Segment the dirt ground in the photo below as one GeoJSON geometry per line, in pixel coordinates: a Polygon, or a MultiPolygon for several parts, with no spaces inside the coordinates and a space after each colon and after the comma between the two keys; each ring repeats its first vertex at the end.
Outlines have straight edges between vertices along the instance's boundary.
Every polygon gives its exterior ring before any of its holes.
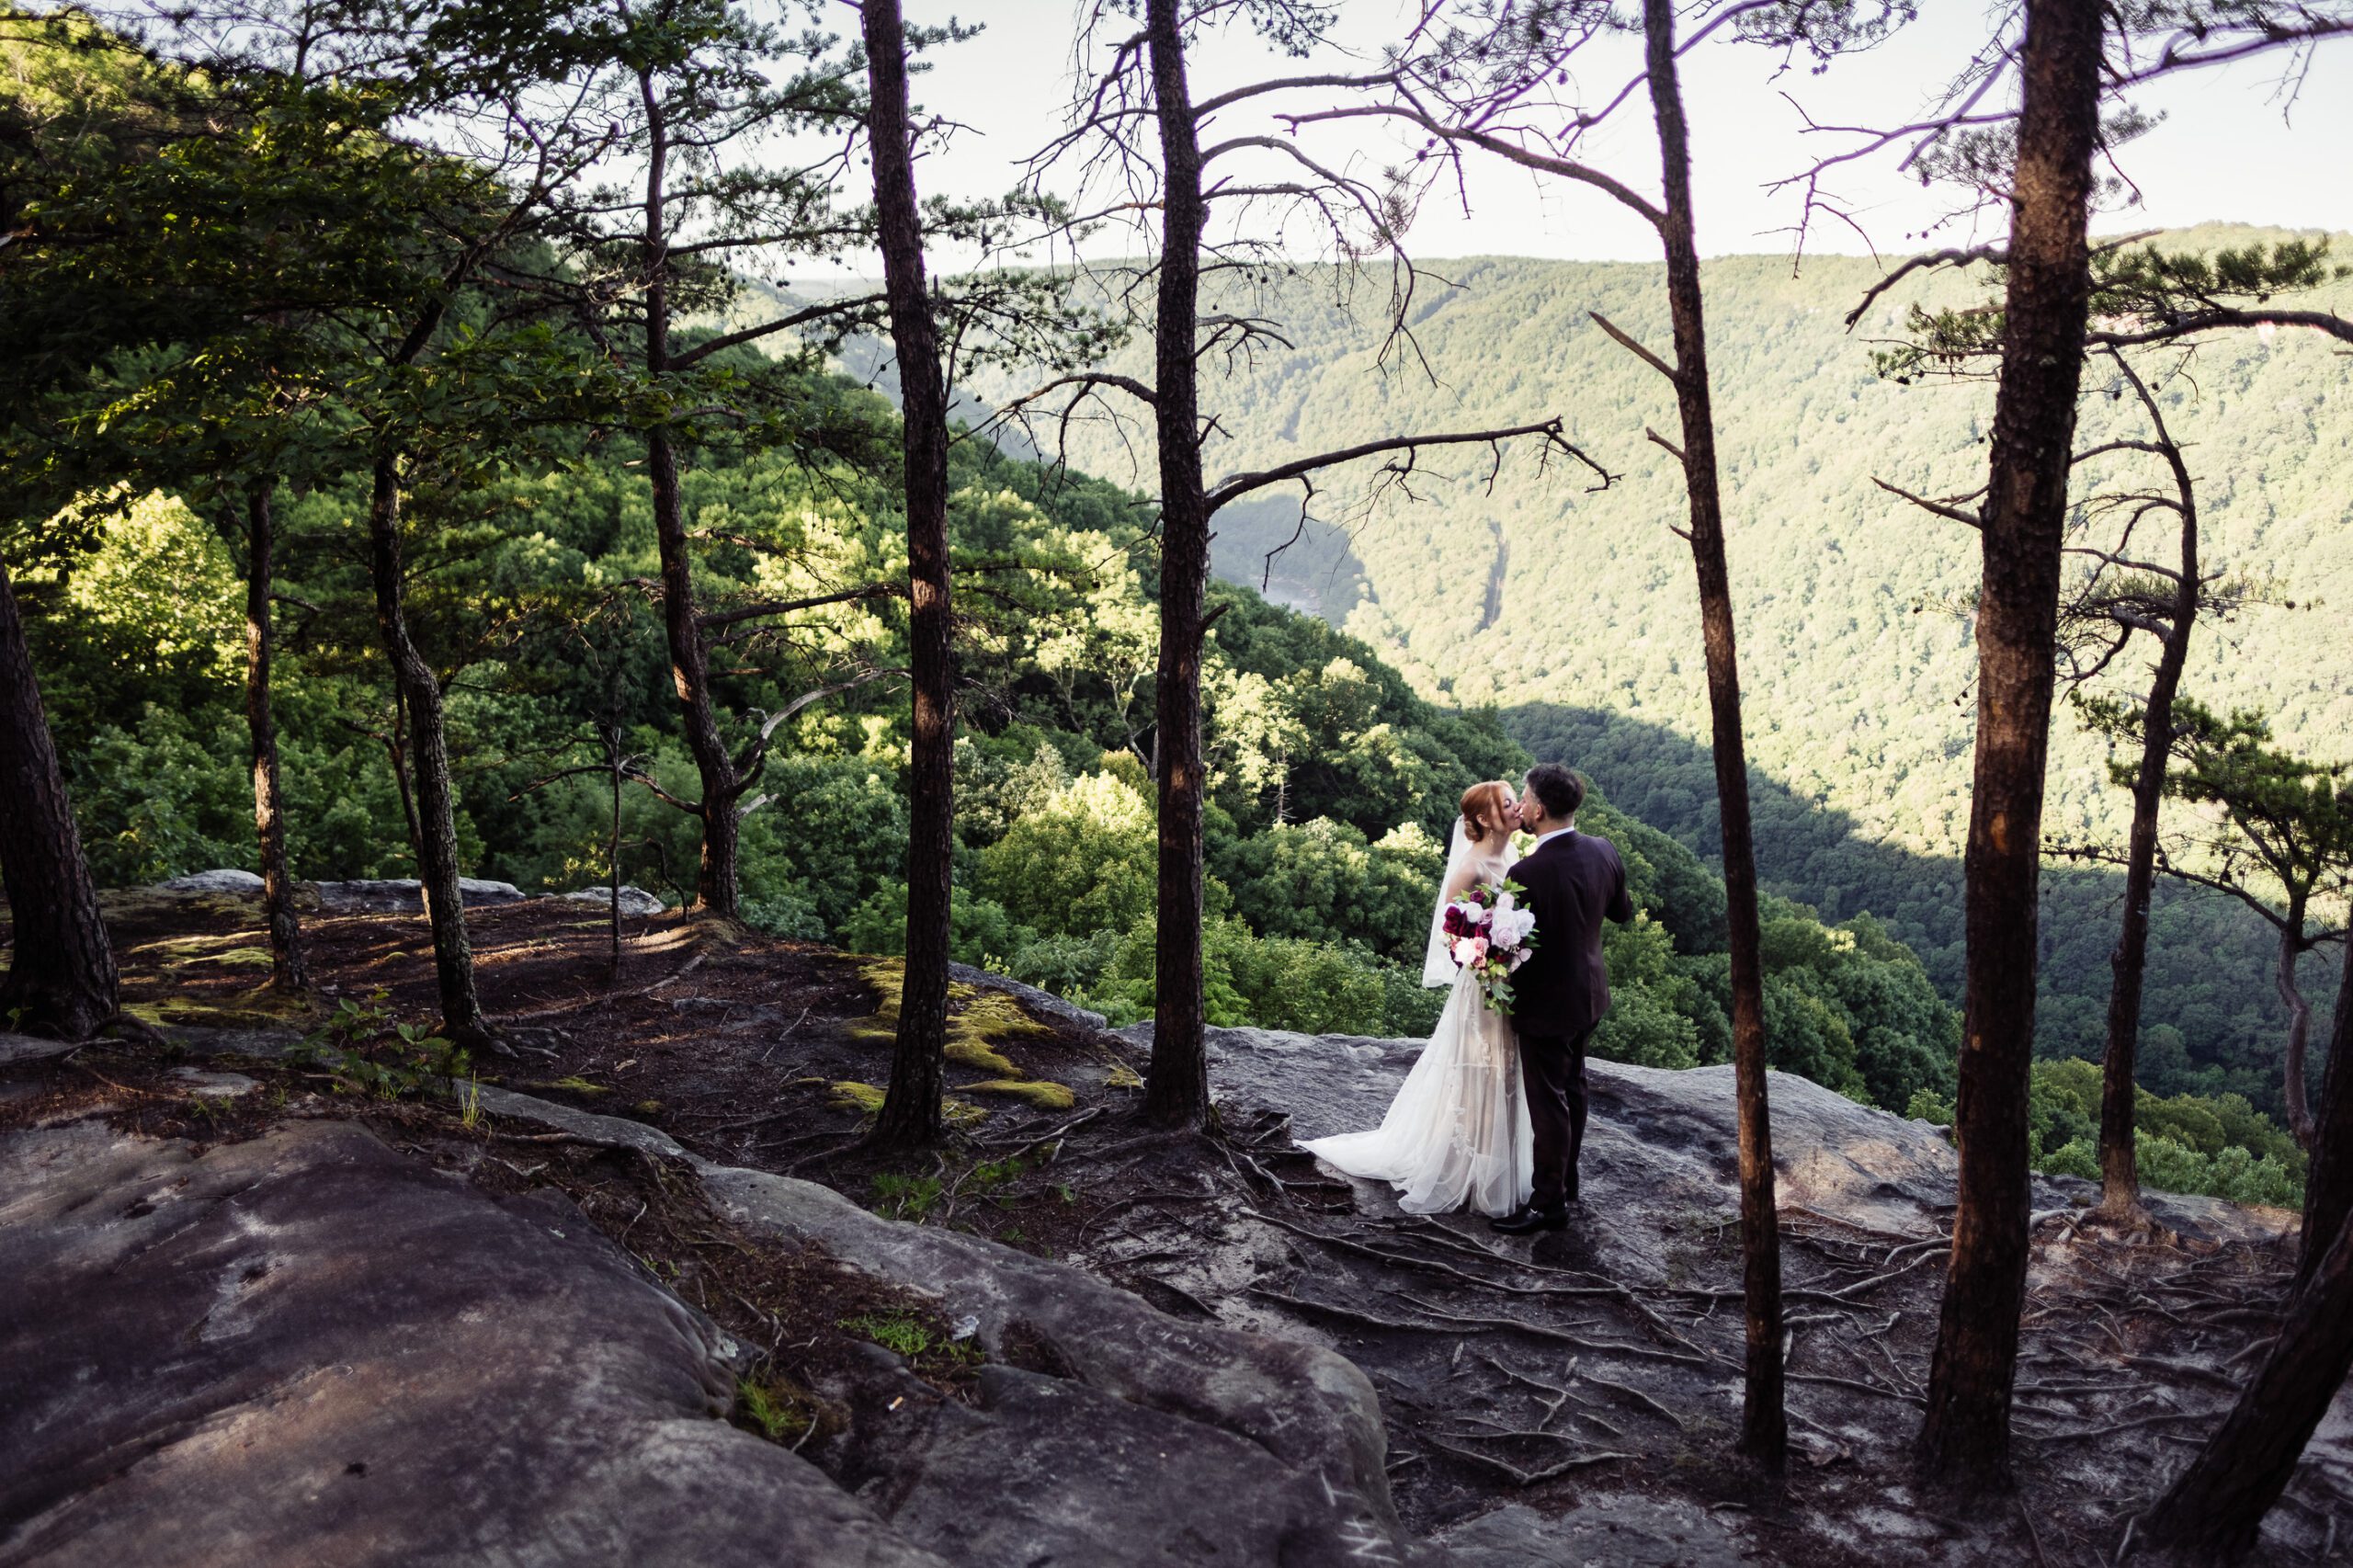
{"type": "MultiPolygon", "coordinates": [[[[1906,1562],[2092,1563],[2112,1559],[2127,1522],[2211,1426],[2271,1324],[2292,1255],[2282,1244],[2127,1244],[2054,1216],[2038,1228],[2018,1394],[2018,1492],[1995,1507],[1949,1508],[1908,1484],[1941,1280],[1941,1237],[1875,1232],[1826,1213],[1784,1211],[1792,1461],[1776,1477],[1734,1456],[1741,1360],[1738,1240],[1729,1197],[1656,1236],[1608,1238],[1607,1214],[1534,1243],[1504,1243],[1469,1218],[1406,1216],[1370,1187],[1334,1180],[1291,1144],[1280,1108],[1225,1103],[1220,1137],[1154,1133],[1134,1120],[1139,1054],[1116,1039],[967,992],[957,1001],[971,1057],[948,1071],[958,1131],[951,1146],[909,1165],[880,1161],[857,1142],[889,1057],[890,971],[831,949],[725,932],[675,915],[630,920],[620,972],[608,971],[603,917],[555,900],[470,911],[483,1001],[518,1054],[472,1063],[478,1080],[654,1125],[705,1158],[819,1180],[885,1215],[969,1231],[1086,1268],[1171,1312],[1328,1344],[1363,1367],[1381,1395],[1399,1510],[1425,1534],[1515,1501],[1552,1516],[1631,1496],[1671,1502],[1720,1521],[1767,1561],[1830,1565],[1906,1562]],[[1663,1267],[1636,1287],[1599,1267],[1597,1236],[1653,1252],[1663,1267]]],[[[149,1131],[215,1141],[250,1135],[279,1115],[357,1115],[398,1145],[501,1191],[551,1186],[748,1345],[763,1347],[744,1421],[824,1462],[825,1437],[849,1418],[860,1341],[913,1345],[917,1371],[955,1398],[971,1369],[948,1324],[816,1258],[779,1258],[705,1210],[681,1171],[463,1109],[462,1097],[356,1094],[323,1067],[239,1062],[265,1092],[212,1099],[154,1047],[105,1044],[10,1077],[0,1120],[49,1114],[74,1095],[105,1095],[149,1131]]],[[[417,915],[311,916],[305,926],[320,1000],[306,1011],[270,1001],[256,913],[241,900],[108,895],[129,1007],[161,1027],[313,1030],[347,998],[427,1026],[437,1011],[426,931],[417,915]]],[[[2353,1460],[2344,1434],[2314,1447],[2266,1539],[2270,1562],[2343,1562],[2353,1537],[2353,1460]]]]}

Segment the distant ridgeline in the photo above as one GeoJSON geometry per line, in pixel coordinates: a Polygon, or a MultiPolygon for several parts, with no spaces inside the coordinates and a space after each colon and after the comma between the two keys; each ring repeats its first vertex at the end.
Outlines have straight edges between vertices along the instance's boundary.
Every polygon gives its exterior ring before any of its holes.
{"type": "MultiPolygon", "coordinates": [[[[1643,432],[1673,427],[1667,386],[1591,324],[1590,310],[1662,350],[1669,336],[1657,267],[1483,258],[1433,264],[1412,312],[1421,352],[1442,383],[1406,365],[1382,374],[1374,324],[1334,306],[1329,272],[1292,281],[1261,309],[1297,345],[1203,391],[1218,424],[1211,472],[1253,469],[1396,431],[1484,427],[1560,414],[1575,439],[1621,478],[1599,494],[1582,472],[1508,456],[1490,491],[1483,449],[1416,479],[1419,502],[1392,495],[1358,516],[1343,484],[1326,484],[1305,538],[1271,559],[1299,527],[1293,494],[1221,514],[1217,569],[1362,636],[1427,697],[1463,706],[1497,705],[1516,739],[1586,770],[1620,805],[1711,856],[1717,826],[1690,554],[1668,528],[1684,507],[1679,470],[1643,432]]],[[[1881,269],[1862,257],[1737,256],[1709,263],[1705,282],[1762,872],[1768,886],[1836,920],[1867,910],[1919,955],[1943,994],[1957,1001],[1961,966],[1961,852],[1968,814],[1974,661],[1966,611],[1977,568],[1975,537],[1877,490],[1874,476],[1925,494],[1964,493],[1984,484],[1990,387],[1880,380],[1870,350],[1901,330],[1908,307],[1984,300],[1984,276],[1915,279],[1881,298],[1850,334],[1841,324],[1881,269]]],[[[2221,336],[2198,350],[2162,395],[2200,483],[2207,564],[2274,575],[2282,607],[2199,628],[2185,689],[2214,708],[2265,707],[2283,744],[2325,762],[2353,760],[2353,643],[2340,631],[2353,595],[2353,363],[2317,334],[2221,336]]],[[[2155,920],[2141,1063],[2152,1087],[2238,1091],[2273,1107],[2285,1012],[2271,994],[2268,930],[2222,900],[2164,890],[2155,920]]],[[[2116,915],[2115,878],[2053,871],[2046,903],[2040,1051],[2049,1057],[2099,1052],[2116,915]]],[[[2129,802],[2107,782],[2103,750],[2060,709],[2046,828],[2055,838],[2120,837],[2129,802]]],[[[2087,375],[2084,437],[2137,432],[2131,404],[2098,393],[2114,376],[2087,375]]],[[[1130,450],[1100,427],[1083,432],[1073,460],[1124,478],[1130,450]]],[[[2206,250],[2288,235],[2215,227],[2165,236],[2167,248],[2206,250]]],[[[2329,949],[2307,957],[2302,983],[2325,1017],[2337,960],[2329,949]]],[[[2169,553],[2172,538],[2152,522],[2141,546],[2169,553]]]]}

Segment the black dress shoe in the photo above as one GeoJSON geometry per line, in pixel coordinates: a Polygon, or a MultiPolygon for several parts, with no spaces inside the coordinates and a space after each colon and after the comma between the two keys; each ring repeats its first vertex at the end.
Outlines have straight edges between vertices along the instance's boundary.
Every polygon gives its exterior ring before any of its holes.
{"type": "Polygon", "coordinates": [[[1527,1234],[1540,1232],[1563,1230],[1567,1224],[1566,1208],[1543,1209],[1529,1205],[1521,1208],[1510,1215],[1488,1221],[1491,1230],[1503,1234],[1527,1234]]]}

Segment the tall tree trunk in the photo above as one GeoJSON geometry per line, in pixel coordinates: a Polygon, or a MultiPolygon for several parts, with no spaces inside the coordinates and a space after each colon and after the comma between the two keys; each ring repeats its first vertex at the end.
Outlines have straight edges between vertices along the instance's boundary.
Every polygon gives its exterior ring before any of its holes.
{"type": "Polygon", "coordinates": [[[1925,1476],[1945,1486],[1970,1489],[2007,1483],[2010,1406],[2029,1245],[2029,1096],[2036,984],[2040,851],[2064,521],[2089,290],[2087,218],[2098,103],[2103,11],[2097,0],[2028,0],[2005,332],[1982,540],[1983,581],[1976,619],[1979,683],[1972,813],[1966,854],[1966,995],[1955,1127],[1960,1153],[1959,1203],[1919,1453],[1925,1476]]]}
{"type": "Polygon", "coordinates": [[[870,70],[870,135],[888,305],[902,389],[904,488],[909,562],[912,731],[906,870],[908,903],[903,985],[890,1083],[872,1137],[878,1146],[897,1149],[924,1146],[938,1138],[948,1012],[951,882],[953,700],[949,546],[947,407],[938,335],[925,274],[922,223],[912,165],[904,36],[899,0],[864,0],[862,19],[870,70]]]}
{"type": "Polygon", "coordinates": [[[621,937],[619,896],[622,881],[619,859],[621,834],[623,776],[622,733],[618,717],[603,727],[610,795],[608,846],[608,974],[617,984],[621,962],[621,937]]]}
{"type": "Polygon", "coordinates": [[[1210,540],[1198,414],[1197,324],[1199,251],[1206,214],[1197,129],[1189,97],[1178,0],[1147,0],[1145,23],[1162,153],[1163,237],[1155,326],[1155,418],[1161,496],[1162,571],[1155,737],[1158,854],[1154,1037],[1142,1108],[1146,1119],[1164,1126],[1199,1125],[1209,1114],[1203,963],[1203,771],[1200,689],[1210,540]]]}
{"type": "Polygon", "coordinates": [[[2308,1279],[2319,1267],[2331,1238],[2353,1221],[2353,934],[2345,942],[2345,953],[2307,1176],[2299,1271],[2300,1279],[2308,1279]]]}
{"type": "Polygon", "coordinates": [[[356,735],[383,746],[404,815],[413,866],[421,863],[421,842],[415,803],[410,786],[405,746],[405,708],[397,678],[392,682],[390,728],[381,730],[369,728],[353,720],[338,716],[337,722],[356,735]]]}
{"type": "Polygon", "coordinates": [[[2297,983],[2297,961],[2310,945],[2305,938],[2305,918],[2309,897],[2308,887],[2290,886],[2286,920],[2282,923],[2274,979],[2276,991],[2289,1011],[2290,1022],[2283,1063],[2283,1100],[2290,1129],[2301,1145],[2309,1151],[2314,1143],[2316,1126],[2309,1105],[2307,1062],[2311,1006],[2297,983]]]}
{"type": "Polygon", "coordinates": [[[246,650],[245,701],[258,853],[263,881],[263,905],[271,955],[273,989],[297,994],[310,987],[300,930],[293,906],[271,688],[273,645],[271,595],[274,579],[274,522],[271,507],[271,480],[256,480],[247,494],[246,650]]]}
{"type": "MultiPolygon", "coordinates": [[[[705,911],[730,920],[739,917],[738,867],[739,820],[733,807],[742,787],[714,709],[707,647],[698,616],[676,449],[667,426],[656,425],[647,432],[647,459],[660,568],[665,630],[688,745],[699,769],[701,840],[696,902],[705,911]]],[[[650,135],[641,255],[645,290],[645,370],[656,384],[669,372],[667,160],[666,115],[650,73],[638,78],[650,135]]]]}
{"type": "Polygon", "coordinates": [[[707,649],[698,619],[675,449],[666,429],[656,427],[647,437],[665,633],[689,751],[699,767],[701,844],[697,878],[697,904],[706,912],[732,920],[739,915],[738,881],[739,822],[733,803],[740,791],[733,760],[727,749],[714,709],[707,649]]]}
{"type": "Polygon", "coordinates": [[[2158,818],[2172,737],[2173,709],[2185,665],[2200,594],[2197,515],[2179,452],[2168,445],[2168,457],[2183,478],[2184,509],[2180,532],[2181,580],[2144,707],[2143,749],[2134,778],[2122,925],[2111,957],[2112,988],[2108,1012],[2100,1124],[2101,1215],[2112,1221],[2145,1222],[2139,1192],[2136,1153],[2137,1087],[2134,1077],[2153,895],[2158,818]]]}
{"type": "Polygon", "coordinates": [[[1688,137],[1677,70],[1672,0],[1644,0],[1648,74],[1663,165],[1666,271],[1693,554],[1700,600],[1727,897],[1737,1098],[1745,1315],[1745,1394],[1741,1449],[1774,1466],[1785,1460],[1787,1445],[1777,1210],[1770,1136],[1757,895],[1735,639],[1718,474],[1689,170],[1688,137]]]}
{"type": "Polygon", "coordinates": [[[388,455],[375,460],[369,512],[369,562],[380,631],[411,727],[410,745],[415,789],[418,872],[425,910],[432,935],[445,1035],[473,1050],[492,1043],[477,994],[462,900],[454,803],[440,687],[429,665],[415,642],[406,620],[397,459],[388,455]]]}
{"type": "Polygon", "coordinates": [[[2253,1549],[2262,1519],[2284,1491],[2314,1429],[2325,1416],[2353,1364],[2353,1229],[2340,1225],[2316,1264],[2301,1279],[2287,1302],[2285,1320],[2259,1370],[2200,1452],[2136,1528],[2135,1535],[2162,1556],[2185,1564],[2235,1564],[2253,1549]]]}
{"type": "Polygon", "coordinates": [[[0,564],[0,869],[12,915],[13,947],[7,976],[0,983],[0,1027],[75,1040],[85,1039],[118,1013],[118,972],[93,879],[85,858],[35,675],[16,596],[5,564],[0,564]]]}

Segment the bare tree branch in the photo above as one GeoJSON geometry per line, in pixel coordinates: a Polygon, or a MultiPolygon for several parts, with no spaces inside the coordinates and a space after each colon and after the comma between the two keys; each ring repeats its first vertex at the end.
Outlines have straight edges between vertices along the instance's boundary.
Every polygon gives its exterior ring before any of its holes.
{"type": "Polygon", "coordinates": [[[1387,437],[1319,454],[1266,470],[1234,475],[1209,490],[1207,500],[1212,513],[1251,491],[1301,478],[1334,466],[1391,452],[1415,453],[1426,448],[1467,444],[1495,445],[1512,437],[1542,436],[1546,450],[1572,458],[1590,469],[1601,481],[1589,490],[1605,490],[1616,477],[1569,440],[1558,417],[1533,424],[1466,432],[1387,437]]]}
{"type": "Polygon", "coordinates": [[[1875,476],[1873,482],[1875,485],[1932,514],[1981,529],[1984,525],[1980,515],[1950,504],[1924,497],[1875,476]]]}
{"type": "Polygon", "coordinates": [[[1656,227],[1664,222],[1664,214],[1656,204],[1617,179],[1582,162],[1530,148],[1510,139],[1473,128],[1444,124],[1415,107],[1403,104],[1382,104],[1331,109],[1278,117],[1293,126],[1346,119],[1387,118],[1403,119],[1446,142],[1474,146],[1525,167],[1586,184],[1608,194],[1656,227]]]}
{"type": "Polygon", "coordinates": [[[1611,338],[1657,371],[1672,384],[1679,384],[1681,378],[1677,370],[1597,312],[1588,312],[1588,316],[1611,338]]]}
{"type": "Polygon", "coordinates": [[[670,369],[680,371],[719,352],[821,320],[848,316],[881,304],[882,296],[871,295],[818,304],[754,326],[747,327],[710,339],[671,358],[670,369]]]}
{"type": "Polygon", "coordinates": [[[841,603],[900,596],[904,590],[894,584],[880,584],[793,600],[763,602],[729,610],[697,615],[697,626],[706,630],[754,619],[841,603]]]}

